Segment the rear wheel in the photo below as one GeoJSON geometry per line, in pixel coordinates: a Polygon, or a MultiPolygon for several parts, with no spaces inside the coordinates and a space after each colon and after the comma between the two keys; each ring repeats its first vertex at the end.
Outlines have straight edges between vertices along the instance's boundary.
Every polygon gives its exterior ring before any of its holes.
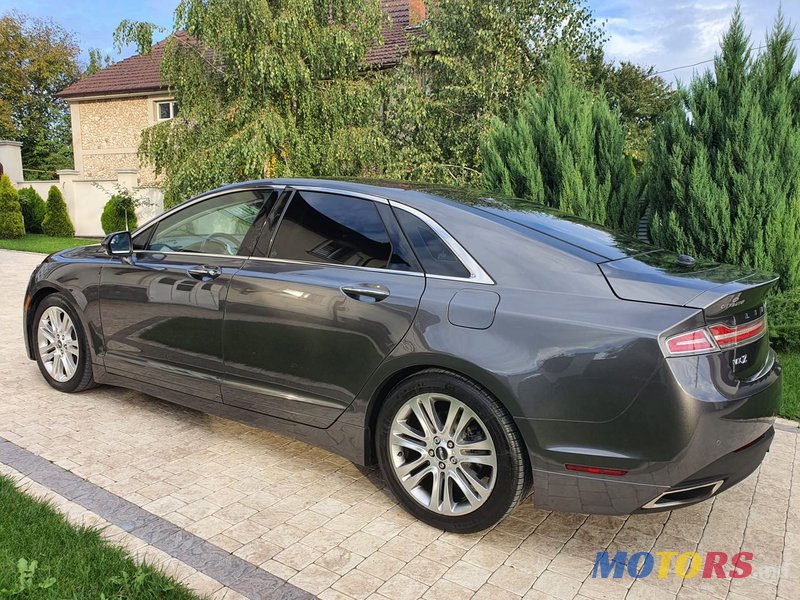
{"type": "Polygon", "coordinates": [[[447,531],[466,533],[484,530],[500,521],[518,504],[524,493],[529,475],[524,447],[512,419],[500,403],[484,390],[465,378],[442,371],[426,371],[402,381],[389,395],[380,412],[377,428],[377,456],[385,479],[407,510],[424,522],[447,531]]]}
{"type": "Polygon", "coordinates": [[[42,374],[51,386],[63,392],[78,392],[93,386],[94,384],[87,340],[73,309],[60,294],[54,294],[45,298],[38,307],[35,315],[33,337],[36,360],[42,374]]]}

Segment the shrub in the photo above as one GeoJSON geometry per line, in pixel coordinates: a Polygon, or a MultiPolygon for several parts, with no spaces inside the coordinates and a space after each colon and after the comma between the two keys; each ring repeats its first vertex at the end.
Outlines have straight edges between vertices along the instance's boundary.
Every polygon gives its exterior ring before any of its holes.
{"type": "Polygon", "coordinates": [[[681,252],[780,273],[780,289],[790,290],[800,286],[800,113],[800,88],[797,84],[792,31],[779,16],[766,42],[765,51],[755,57],[738,7],[728,31],[723,37],[721,52],[714,61],[714,73],[696,74],[655,132],[648,168],[645,199],[652,213],[651,236],[655,244],[681,252]]]}
{"type": "Polygon", "coordinates": [[[638,206],[633,199],[634,170],[631,161],[625,154],[625,132],[618,114],[611,110],[607,102],[581,87],[571,76],[569,64],[564,56],[557,55],[548,68],[546,81],[541,91],[530,88],[518,110],[505,122],[496,119],[481,149],[484,167],[483,172],[485,186],[493,191],[526,199],[537,204],[545,204],[569,213],[633,233],[639,217],[638,206]]]}
{"type": "Polygon", "coordinates": [[[0,238],[18,238],[23,236],[25,232],[25,227],[17,192],[7,175],[3,175],[0,179],[0,238]]]}
{"type": "Polygon", "coordinates": [[[109,199],[104,208],[101,217],[101,224],[103,229],[106,234],[123,230],[134,231],[138,226],[133,198],[122,194],[116,194],[109,199]]]}
{"type": "Polygon", "coordinates": [[[19,200],[24,221],[26,232],[31,233],[42,233],[42,225],[46,212],[46,205],[44,201],[41,197],[31,186],[18,191],[19,200]]]}
{"type": "Polygon", "coordinates": [[[46,210],[46,214],[42,224],[43,232],[47,235],[53,237],[74,237],[74,227],[68,214],[66,204],[60,191],[57,186],[53,185],[50,189],[48,194],[46,210]]]}
{"type": "Polygon", "coordinates": [[[768,312],[770,335],[770,341],[777,350],[787,350],[800,351],[800,287],[784,292],[775,294],[768,300],[768,312]]]}

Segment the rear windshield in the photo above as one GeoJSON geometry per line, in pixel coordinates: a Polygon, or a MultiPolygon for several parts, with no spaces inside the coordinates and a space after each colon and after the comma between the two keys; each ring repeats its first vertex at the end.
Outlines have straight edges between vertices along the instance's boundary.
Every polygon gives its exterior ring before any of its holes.
{"type": "Polygon", "coordinates": [[[652,251],[656,248],[633,237],[576,217],[553,211],[545,207],[525,206],[505,207],[499,201],[476,206],[475,207],[586,250],[610,260],[616,260],[652,251]]]}

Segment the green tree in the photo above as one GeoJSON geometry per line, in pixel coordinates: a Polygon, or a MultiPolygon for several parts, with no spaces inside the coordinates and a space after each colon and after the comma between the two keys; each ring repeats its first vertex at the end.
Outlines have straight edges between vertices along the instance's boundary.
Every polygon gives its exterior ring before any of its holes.
{"type": "Polygon", "coordinates": [[[800,81],[793,72],[797,53],[792,45],[793,32],[779,15],[766,43],[766,50],[754,58],[741,13],[737,7],[711,72],[696,76],[686,89],[679,90],[679,98],[655,133],[644,199],[652,209],[651,234],[656,243],[679,251],[778,272],[785,290],[800,286],[800,92],[800,81]]]}
{"type": "Polygon", "coordinates": [[[33,179],[51,179],[57,169],[72,168],[71,133],[67,103],[53,95],[78,79],[80,71],[78,64],[79,49],[72,34],[50,20],[31,19],[13,11],[0,17],[0,139],[13,139],[23,143],[22,155],[27,177],[33,179]]]}
{"type": "Polygon", "coordinates": [[[533,203],[551,206],[565,212],[633,232],[639,211],[631,200],[634,174],[630,160],[624,153],[625,131],[620,122],[618,113],[611,110],[604,98],[598,98],[578,84],[571,75],[567,57],[560,55],[554,58],[548,69],[546,81],[540,93],[531,87],[519,108],[507,121],[495,120],[482,148],[484,184],[491,190],[529,200],[533,203]]]}
{"type": "Polygon", "coordinates": [[[25,227],[17,192],[7,175],[3,175],[0,179],[0,238],[18,238],[23,236],[25,232],[25,227]]]}
{"type": "Polygon", "coordinates": [[[586,0],[439,0],[428,3],[428,18],[412,45],[412,52],[404,65],[393,73],[388,83],[386,116],[389,139],[396,140],[401,148],[393,174],[405,177],[462,182],[480,179],[479,143],[495,116],[505,120],[517,105],[530,85],[542,83],[545,66],[558,47],[574,60],[573,68],[579,68],[580,59],[598,52],[605,40],[602,26],[597,24],[586,0]]]}
{"type": "Polygon", "coordinates": [[[46,204],[39,194],[31,187],[27,187],[18,191],[18,195],[25,226],[26,232],[31,233],[42,233],[42,225],[46,212],[46,204]]]}
{"type": "Polygon", "coordinates": [[[52,237],[74,237],[74,227],[68,214],[67,207],[62,194],[57,185],[52,185],[48,194],[45,218],[43,219],[42,228],[45,234],[52,237]]]}
{"type": "Polygon", "coordinates": [[[129,195],[121,194],[115,194],[109,200],[104,207],[101,217],[101,226],[106,234],[125,230],[132,231],[136,229],[138,225],[133,198],[129,195]]]}
{"type": "MultiPolygon", "coordinates": [[[[165,202],[167,207],[195,193],[226,182],[265,176],[364,175],[379,173],[388,144],[380,129],[380,97],[371,82],[380,75],[364,70],[367,49],[379,40],[383,17],[376,0],[182,0],[176,10],[175,31],[185,31],[192,37],[176,36],[169,40],[161,67],[181,108],[179,117],[145,131],[140,151],[144,159],[152,163],[157,173],[165,176],[165,202]]],[[[141,51],[147,50],[140,24],[124,23],[117,33],[117,44],[137,42],[141,51]]]]}
{"type": "Polygon", "coordinates": [[[665,80],[655,74],[655,69],[651,66],[647,67],[624,61],[617,65],[605,62],[603,52],[597,52],[590,56],[586,66],[585,81],[587,85],[606,98],[611,108],[619,112],[622,123],[626,129],[626,153],[633,158],[637,165],[643,164],[646,159],[649,145],[653,137],[655,127],[662,119],[672,105],[675,92],[665,80]]]}
{"type": "Polygon", "coordinates": [[[89,62],[80,77],[87,77],[96,73],[110,66],[114,63],[113,59],[108,55],[104,55],[100,49],[95,48],[91,48],[88,50],[89,62]]]}

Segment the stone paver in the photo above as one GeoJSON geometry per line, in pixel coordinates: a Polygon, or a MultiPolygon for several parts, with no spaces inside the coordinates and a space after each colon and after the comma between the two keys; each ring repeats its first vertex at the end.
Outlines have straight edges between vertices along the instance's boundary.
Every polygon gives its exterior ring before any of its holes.
{"type": "MultiPolygon", "coordinates": [[[[4,364],[0,405],[0,437],[49,461],[309,593],[328,599],[555,598],[754,598],[796,598],[800,574],[800,437],[787,421],[777,430],[772,449],[761,468],[744,482],[710,502],[670,513],[616,517],[547,513],[525,501],[504,523],[484,534],[461,536],[442,532],[419,523],[399,507],[373,468],[360,468],[335,455],[279,435],[189,410],[132,391],[103,387],[77,395],[59,394],[43,381],[35,364],[25,358],[21,330],[21,303],[29,273],[42,256],[0,251],[0,265],[7,291],[0,309],[0,356],[4,364]],[[675,576],[603,580],[590,577],[596,551],[753,552],[753,575],[743,579],[682,578],[675,576]]],[[[249,597],[223,587],[206,572],[196,570],[113,525],[108,534],[133,552],[140,552],[203,593],[226,599],[249,597]]],[[[56,505],[77,522],[106,524],[102,518],[63,498],[56,505]]],[[[23,478],[33,492],[57,496],[23,478]]],[[[0,465],[0,472],[14,474],[13,470],[0,465]]]]}

